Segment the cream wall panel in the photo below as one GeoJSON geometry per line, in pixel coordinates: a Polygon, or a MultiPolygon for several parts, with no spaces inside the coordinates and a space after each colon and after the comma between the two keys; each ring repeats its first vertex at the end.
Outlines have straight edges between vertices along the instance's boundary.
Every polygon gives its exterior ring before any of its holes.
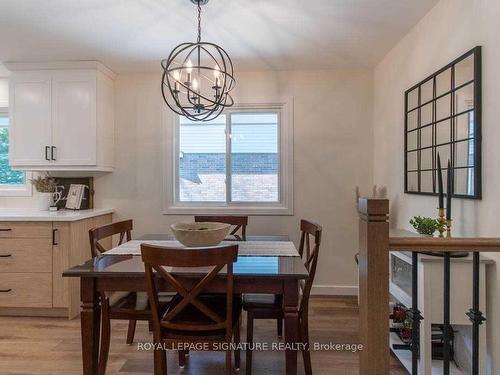
{"type": "MultiPolygon", "coordinates": [[[[498,123],[498,102],[500,98],[500,71],[498,67],[500,59],[500,2],[496,0],[441,0],[393,49],[377,66],[374,73],[374,149],[373,166],[375,183],[387,185],[391,204],[391,226],[409,228],[408,220],[414,215],[436,215],[437,198],[403,194],[403,127],[404,91],[455,58],[477,45],[482,45],[482,83],[483,114],[482,121],[482,151],[483,197],[482,201],[462,200],[453,200],[454,235],[500,236],[500,218],[496,211],[500,201],[498,190],[500,182],[500,149],[498,145],[500,130],[498,123]]],[[[492,373],[500,373],[500,278],[496,266],[490,266],[487,282],[487,292],[488,344],[490,349],[488,360],[492,373]]],[[[499,262],[500,255],[487,255],[499,262]]]]}

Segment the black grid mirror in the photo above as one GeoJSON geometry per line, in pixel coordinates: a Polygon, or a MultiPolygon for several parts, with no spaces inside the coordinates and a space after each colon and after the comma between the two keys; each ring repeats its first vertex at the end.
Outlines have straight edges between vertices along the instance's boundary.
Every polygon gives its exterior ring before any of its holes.
{"type": "Polygon", "coordinates": [[[443,180],[446,181],[446,166],[449,158],[454,172],[454,185],[453,196],[460,198],[481,199],[481,47],[476,47],[405,92],[405,193],[431,195],[437,195],[437,154],[440,154],[442,165],[443,180]]]}

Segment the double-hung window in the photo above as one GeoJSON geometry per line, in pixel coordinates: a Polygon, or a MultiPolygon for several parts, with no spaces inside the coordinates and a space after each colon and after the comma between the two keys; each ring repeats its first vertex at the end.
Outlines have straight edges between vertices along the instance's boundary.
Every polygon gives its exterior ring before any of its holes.
{"type": "Polygon", "coordinates": [[[26,196],[31,195],[31,185],[28,180],[29,178],[26,173],[22,171],[12,170],[9,165],[9,127],[8,104],[8,85],[7,80],[0,79],[0,196],[26,196]]]}
{"type": "Polygon", "coordinates": [[[0,108],[0,196],[22,196],[31,195],[31,191],[29,183],[27,180],[26,173],[21,171],[12,170],[9,165],[9,121],[8,114],[5,108],[0,108]]]}
{"type": "Polygon", "coordinates": [[[241,212],[261,214],[291,214],[292,210],[291,194],[293,185],[292,174],[292,133],[291,120],[285,105],[261,105],[235,108],[225,112],[212,121],[206,122],[194,122],[184,117],[175,116],[172,135],[173,139],[172,176],[171,196],[166,213],[191,213],[241,212]]]}

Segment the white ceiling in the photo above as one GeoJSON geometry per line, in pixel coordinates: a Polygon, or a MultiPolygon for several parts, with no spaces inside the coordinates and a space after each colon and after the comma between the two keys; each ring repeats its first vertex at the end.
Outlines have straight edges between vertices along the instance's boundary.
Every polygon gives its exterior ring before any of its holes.
{"type": "MultiPolygon", "coordinates": [[[[217,43],[227,50],[239,70],[284,69],[318,69],[346,67],[370,67],[375,65],[438,0],[211,0],[202,10],[203,39],[217,43]]],[[[0,61],[95,60],[99,60],[117,72],[138,71],[154,71],[159,69],[159,61],[166,56],[176,44],[196,39],[196,7],[186,0],[0,0],[0,61]]]]}

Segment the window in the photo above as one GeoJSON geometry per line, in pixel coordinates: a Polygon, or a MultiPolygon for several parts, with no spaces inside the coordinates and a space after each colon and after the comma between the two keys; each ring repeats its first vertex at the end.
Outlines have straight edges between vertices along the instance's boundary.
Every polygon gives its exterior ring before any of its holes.
{"type": "Polygon", "coordinates": [[[31,195],[31,185],[29,182],[25,172],[12,170],[9,165],[8,155],[9,149],[9,120],[6,107],[0,108],[0,195],[7,196],[24,196],[31,195]]]}
{"type": "Polygon", "coordinates": [[[268,214],[291,214],[291,192],[293,183],[291,166],[292,156],[292,130],[286,104],[279,105],[257,105],[233,108],[210,122],[194,122],[184,117],[174,115],[172,138],[171,182],[167,213],[211,213],[227,211],[268,214]]]}

